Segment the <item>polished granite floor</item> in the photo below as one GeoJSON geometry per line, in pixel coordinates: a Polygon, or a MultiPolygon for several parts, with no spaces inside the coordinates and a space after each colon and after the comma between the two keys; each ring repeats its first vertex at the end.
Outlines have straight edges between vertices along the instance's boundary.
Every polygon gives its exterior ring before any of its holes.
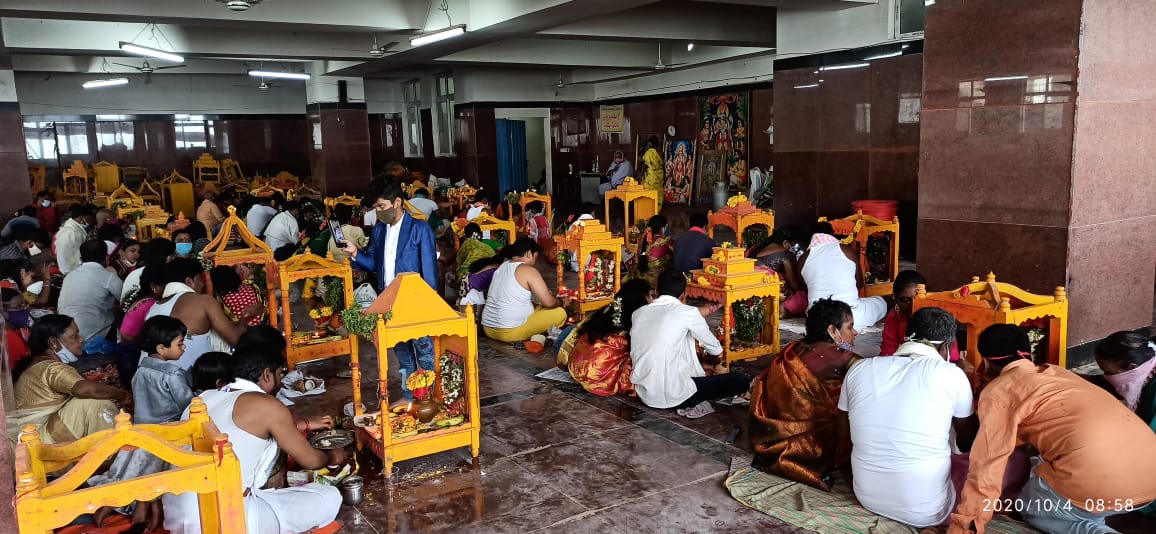
{"type": "MultiPolygon", "coordinates": [[[[783,524],[732,499],[722,485],[732,456],[749,454],[742,431],[733,446],[724,442],[734,427],[746,427],[747,408],[716,405],[717,413],[697,420],[687,420],[670,411],[649,409],[634,399],[595,397],[576,385],[533,377],[553,365],[553,354],[548,351],[539,356],[487,340],[481,340],[479,363],[482,427],[481,456],[473,463],[466,448],[396,464],[391,482],[380,476],[380,465],[371,454],[360,455],[364,472],[373,474],[367,485],[365,501],[356,507],[344,507],[339,518],[346,525],[342,532],[771,532],[807,532],[783,524]]],[[[327,394],[298,401],[293,409],[301,414],[338,413],[351,396],[350,380],[334,377],[344,361],[333,360],[305,367],[309,372],[327,379],[327,394]]],[[[367,405],[374,406],[374,376],[367,376],[363,385],[367,405]]]]}

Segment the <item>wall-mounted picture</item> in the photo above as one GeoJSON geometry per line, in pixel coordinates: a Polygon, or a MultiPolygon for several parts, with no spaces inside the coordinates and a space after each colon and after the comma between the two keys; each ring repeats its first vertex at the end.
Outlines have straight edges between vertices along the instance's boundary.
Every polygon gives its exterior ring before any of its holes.
{"type": "Polygon", "coordinates": [[[741,190],[746,188],[748,183],[747,158],[747,148],[748,144],[747,133],[749,93],[735,93],[700,97],[700,113],[702,128],[699,133],[699,150],[720,150],[725,155],[726,167],[724,175],[733,180],[733,185],[741,190]]]}
{"type": "Polygon", "coordinates": [[[692,199],[695,171],[694,164],[695,141],[688,139],[672,139],[666,147],[665,170],[664,200],[669,203],[692,204],[692,199]]]}
{"type": "Polygon", "coordinates": [[[695,182],[695,197],[701,201],[705,197],[709,199],[715,183],[727,181],[727,173],[726,152],[718,150],[698,150],[697,180],[695,182]]]}

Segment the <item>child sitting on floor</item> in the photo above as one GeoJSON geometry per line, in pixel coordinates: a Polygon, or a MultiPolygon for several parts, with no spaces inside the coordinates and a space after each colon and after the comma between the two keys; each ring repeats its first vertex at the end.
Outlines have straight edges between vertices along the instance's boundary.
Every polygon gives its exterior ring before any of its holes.
{"type": "Polygon", "coordinates": [[[179,359],[185,350],[184,339],[188,331],[181,320],[167,316],[155,316],[144,322],[139,339],[142,350],[149,353],[149,357],[142,360],[132,382],[134,401],[134,422],[141,424],[160,424],[178,420],[193,398],[193,392],[187,371],[172,362],[179,359]]]}
{"type": "MultiPolygon", "coordinates": [[[[913,301],[916,296],[917,286],[921,284],[926,285],[926,279],[919,273],[913,270],[905,270],[898,273],[893,284],[893,291],[895,306],[885,317],[879,356],[892,356],[905,341],[908,320],[913,313],[913,301]]],[[[950,362],[957,362],[960,357],[957,343],[953,341],[950,354],[950,362]]]]}
{"type": "MultiPolygon", "coordinates": [[[[214,293],[218,300],[222,302],[230,319],[235,321],[244,314],[244,310],[253,304],[262,302],[260,295],[251,283],[242,281],[241,277],[234,268],[227,266],[219,266],[213,268],[210,274],[214,293]]],[[[264,318],[264,313],[249,320],[248,326],[255,326],[261,323],[264,318]]]]}

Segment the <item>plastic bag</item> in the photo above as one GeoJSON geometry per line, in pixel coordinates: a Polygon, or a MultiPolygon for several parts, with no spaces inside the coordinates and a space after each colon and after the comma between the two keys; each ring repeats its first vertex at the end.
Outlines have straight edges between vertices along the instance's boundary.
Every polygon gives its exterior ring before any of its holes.
{"type": "Polygon", "coordinates": [[[354,300],[358,305],[361,310],[367,309],[373,302],[377,298],[378,294],[369,283],[364,283],[355,289],[354,294],[354,300]]]}

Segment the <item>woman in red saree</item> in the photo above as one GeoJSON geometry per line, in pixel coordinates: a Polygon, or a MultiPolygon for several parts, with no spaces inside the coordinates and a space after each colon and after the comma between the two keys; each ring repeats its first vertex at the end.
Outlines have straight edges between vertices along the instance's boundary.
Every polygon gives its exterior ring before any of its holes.
{"type": "Polygon", "coordinates": [[[849,305],[839,301],[824,299],[816,302],[806,316],[806,337],[789,344],[754,382],[751,391],[750,441],[755,457],[752,465],[766,472],[823,489],[829,489],[827,476],[835,468],[848,462],[851,444],[845,416],[838,413],[837,404],[843,380],[849,367],[859,357],[851,350],[856,334],[849,305]]]}
{"type": "Polygon", "coordinates": [[[633,312],[650,302],[651,285],[646,280],[636,279],[624,282],[612,303],[593,313],[575,329],[572,340],[573,346],[569,351],[568,369],[572,377],[588,392],[602,396],[633,394],[634,388],[630,380],[632,368],[628,337],[633,312]]]}

